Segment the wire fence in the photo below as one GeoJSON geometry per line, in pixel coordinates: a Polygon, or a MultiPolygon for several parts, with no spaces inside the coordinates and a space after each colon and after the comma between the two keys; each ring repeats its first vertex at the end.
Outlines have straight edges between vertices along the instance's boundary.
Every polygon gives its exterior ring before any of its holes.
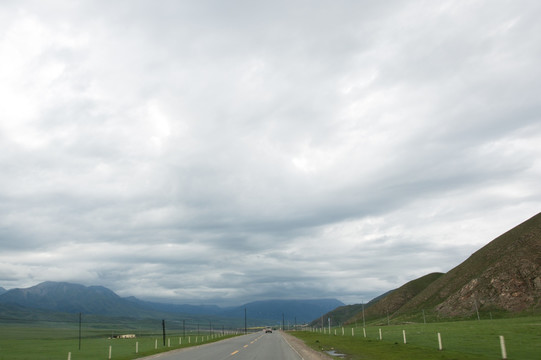
{"type": "Polygon", "coordinates": [[[486,356],[495,359],[518,359],[540,359],[541,349],[541,317],[524,317],[526,318],[491,320],[446,322],[426,324],[407,324],[384,326],[350,327],[310,327],[303,329],[327,337],[350,338],[355,341],[376,341],[393,345],[415,346],[442,351],[453,351],[486,356]]]}
{"type": "Polygon", "coordinates": [[[132,359],[165,351],[217,341],[226,337],[235,336],[251,330],[235,324],[223,321],[196,319],[151,319],[107,318],[81,314],[74,314],[61,319],[31,319],[18,317],[0,316],[0,360],[39,359],[132,359]]]}

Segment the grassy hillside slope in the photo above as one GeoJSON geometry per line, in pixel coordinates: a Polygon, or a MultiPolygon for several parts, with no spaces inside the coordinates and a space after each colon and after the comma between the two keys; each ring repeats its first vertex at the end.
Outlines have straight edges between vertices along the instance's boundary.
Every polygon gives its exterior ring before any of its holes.
{"type": "MultiPolygon", "coordinates": [[[[420,278],[410,281],[381,299],[367,309],[365,309],[365,320],[370,320],[376,318],[380,318],[384,316],[391,315],[397,311],[425,289],[444,275],[443,273],[431,273],[420,278]]],[[[362,320],[362,313],[358,313],[346,322],[350,323],[357,321],[362,320]]]]}
{"type": "MultiPolygon", "coordinates": [[[[401,287],[375,299],[364,307],[364,316],[367,321],[384,317],[397,318],[407,321],[409,316],[426,311],[436,317],[468,317],[477,312],[494,312],[517,313],[528,311],[541,312],[541,212],[498,237],[488,244],[471,255],[468,259],[445,274],[437,273],[430,274],[409,282],[401,287]]],[[[335,323],[351,323],[362,320],[362,304],[357,304],[338,308],[324,316],[324,319],[331,317],[335,323]]],[[[313,325],[318,326],[321,321],[314,320],[313,325]]]]}
{"type": "Polygon", "coordinates": [[[476,305],[479,310],[502,310],[512,312],[518,312],[533,308],[539,308],[541,299],[541,214],[538,214],[500,236],[473,254],[465,261],[432,283],[400,309],[401,313],[432,307],[442,316],[453,316],[466,315],[475,312],[476,305]]]}

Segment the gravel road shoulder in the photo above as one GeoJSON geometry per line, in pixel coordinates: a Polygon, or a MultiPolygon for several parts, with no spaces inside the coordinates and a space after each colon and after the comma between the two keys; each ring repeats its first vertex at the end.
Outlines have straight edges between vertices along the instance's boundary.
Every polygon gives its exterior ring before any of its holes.
{"type": "Polygon", "coordinates": [[[283,336],[293,349],[296,350],[299,355],[305,360],[332,360],[333,358],[325,354],[312,349],[308,346],[301,340],[296,337],[286,333],[282,332],[283,336]]]}

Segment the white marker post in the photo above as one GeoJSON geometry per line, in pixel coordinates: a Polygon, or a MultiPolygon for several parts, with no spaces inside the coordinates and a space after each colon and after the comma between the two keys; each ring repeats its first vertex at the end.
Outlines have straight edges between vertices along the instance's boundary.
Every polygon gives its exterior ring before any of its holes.
{"type": "Polygon", "coordinates": [[[407,343],[406,338],[406,333],[404,329],[403,332],[403,341],[405,345],[407,343]]]}
{"type": "Polygon", "coordinates": [[[168,338],[168,347],[171,347],[170,338],[168,338]]]}
{"type": "Polygon", "coordinates": [[[71,360],[71,352],[68,352],[68,356],[67,360],[71,360]]]}
{"type": "Polygon", "coordinates": [[[112,347],[110,344],[109,349],[109,354],[108,359],[111,359],[112,357],[112,347]]]}
{"type": "Polygon", "coordinates": [[[379,329],[379,337],[381,341],[382,339],[382,331],[380,327],[379,329]]]}
{"type": "Polygon", "coordinates": [[[138,342],[136,342],[136,351],[135,351],[137,355],[138,351],[138,342]]]}
{"type": "Polygon", "coordinates": [[[437,335],[438,339],[439,350],[442,351],[443,347],[442,346],[442,342],[441,335],[438,331],[437,335]]]}
{"type": "Polygon", "coordinates": [[[507,354],[506,349],[504,336],[499,336],[500,340],[501,351],[502,355],[502,359],[507,359],[507,354]]]}
{"type": "Polygon", "coordinates": [[[155,339],[155,349],[157,349],[157,339],[155,339]]]}
{"type": "Polygon", "coordinates": [[[351,329],[352,334],[352,338],[354,335],[354,328],[351,329]]]}

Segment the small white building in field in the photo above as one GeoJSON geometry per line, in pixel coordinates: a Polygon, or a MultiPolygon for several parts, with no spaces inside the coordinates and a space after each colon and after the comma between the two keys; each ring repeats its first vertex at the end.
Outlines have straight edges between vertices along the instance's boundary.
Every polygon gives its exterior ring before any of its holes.
{"type": "MultiPolygon", "coordinates": [[[[113,334],[112,339],[129,339],[136,338],[136,335],[134,334],[124,334],[120,335],[114,335],[113,334]]],[[[109,339],[111,339],[110,337],[109,339]]]]}

